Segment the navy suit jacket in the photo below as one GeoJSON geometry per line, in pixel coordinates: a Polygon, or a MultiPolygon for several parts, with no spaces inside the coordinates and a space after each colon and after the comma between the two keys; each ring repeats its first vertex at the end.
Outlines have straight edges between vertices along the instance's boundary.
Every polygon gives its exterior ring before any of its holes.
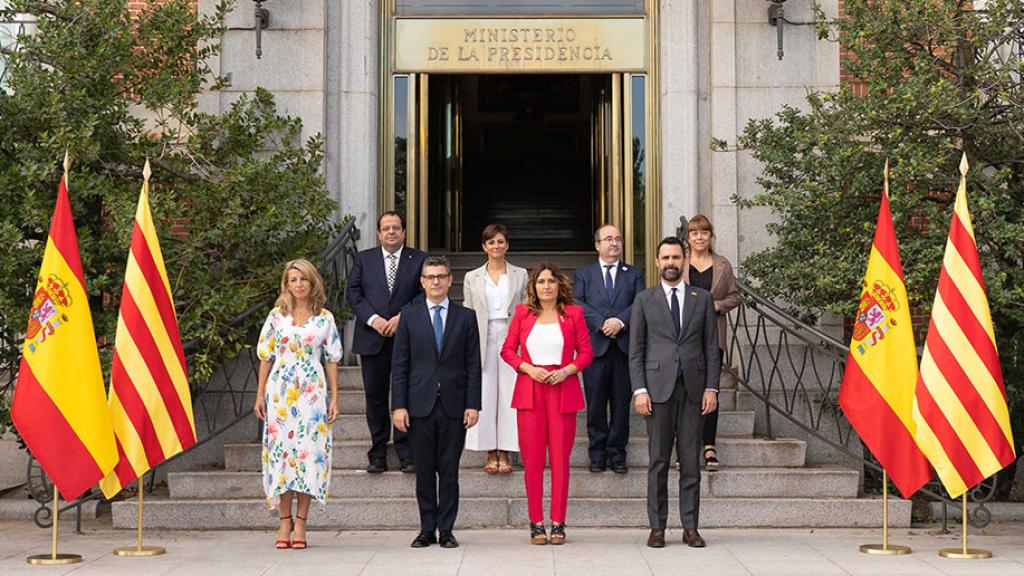
{"type": "Polygon", "coordinates": [[[346,299],[356,316],[352,352],[361,355],[371,355],[379,353],[386,339],[366,323],[375,314],[387,320],[400,313],[403,307],[423,292],[420,279],[422,265],[427,256],[424,252],[405,246],[400,257],[393,293],[389,295],[381,246],[357,252],[349,274],[346,299]]]}
{"type": "Polygon", "coordinates": [[[392,362],[392,409],[406,408],[413,418],[429,417],[439,397],[445,413],[449,418],[462,420],[465,409],[481,409],[481,370],[480,348],[476,316],[474,312],[454,303],[450,303],[444,330],[441,349],[437,351],[432,322],[425,297],[418,297],[403,310],[395,338],[392,362]]]}
{"type": "Polygon", "coordinates": [[[606,319],[614,317],[620,320],[624,326],[614,340],[621,351],[628,355],[629,351],[629,332],[632,303],[637,295],[645,290],[645,276],[642,268],[625,265],[620,260],[613,290],[613,297],[609,301],[604,282],[604,269],[597,262],[576,270],[573,288],[573,295],[576,303],[582,306],[590,337],[594,356],[599,357],[606,353],[613,340],[602,334],[601,329],[606,319]]]}

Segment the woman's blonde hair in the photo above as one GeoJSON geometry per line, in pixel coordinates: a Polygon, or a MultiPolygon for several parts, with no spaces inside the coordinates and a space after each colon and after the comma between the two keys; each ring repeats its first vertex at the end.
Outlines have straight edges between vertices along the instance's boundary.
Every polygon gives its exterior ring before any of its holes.
{"type": "Polygon", "coordinates": [[[559,269],[555,264],[543,263],[537,266],[530,272],[525,297],[525,303],[532,313],[539,316],[542,309],[536,287],[540,274],[546,270],[551,273],[558,286],[556,305],[559,314],[565,315],[565,306],[574,304],[571,282],[566,274],[559,269]]]}
{"type": "Polygon", "coordinates": [[[313,316],[320,314],[326,301],[324,281],[314,265],[305,259],[295,259],[286,263],[281,277],[280,292],[275,304],[284,315],[291,315],[295,306],[295,299],[287,289],[288,275],[291,270],[296,270],[311,284],[308,300],[313,316]]]}

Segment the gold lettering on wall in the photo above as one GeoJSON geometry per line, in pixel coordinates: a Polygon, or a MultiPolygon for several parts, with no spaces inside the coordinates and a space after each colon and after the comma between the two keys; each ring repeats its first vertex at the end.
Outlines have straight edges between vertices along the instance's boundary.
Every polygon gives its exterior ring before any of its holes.
{"type": "Polygon", "coordinates": [[[611,18],[607,19],[396,19],[395,71],[400,72],[466,72],[615,71],[620,72],[643,71],[645,67],[645,53],[644,22],[642,18],[611,18]]]}

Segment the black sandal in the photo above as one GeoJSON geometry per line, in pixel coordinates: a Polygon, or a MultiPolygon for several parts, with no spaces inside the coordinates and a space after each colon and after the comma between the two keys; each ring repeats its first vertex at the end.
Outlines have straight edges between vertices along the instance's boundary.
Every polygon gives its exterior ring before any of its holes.
{"type": "Polygon", "coordinates": [[[565,532],[565,523],[554,523],[553,521],[550,540],[551,545],[560,545],[564,544],[566,539],[565,532]]]}
{"type": "Polygon", "coordinates": [[[709,446],[704,448],[705,469],[710,472],[718,471],[721,466],[717,457],[717,452],[715,446],[709,446]]]}
{"type": "Polygon", "coordinates": [[[530,522],[530,540],[532,544],[539,545],[544,545],[548,543],[547,535],[545,527],[543,523],[534,523],[530,522]]]}

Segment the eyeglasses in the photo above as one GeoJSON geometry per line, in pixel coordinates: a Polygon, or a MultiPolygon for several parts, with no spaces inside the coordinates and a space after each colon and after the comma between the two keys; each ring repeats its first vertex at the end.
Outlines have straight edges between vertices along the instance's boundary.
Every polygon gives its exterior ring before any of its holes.
{"type": "Polygon", "coordinates": [[[438,282],[444,281],[450,277],[450,274],[439,274],[435,275],[422,275],[421,277],[429,283],[438,282]]]}
{"type": "Polygon", "coordinates": [[[601,242],[605,242],[610,243],[620,244],[623,242],[623,238],[620,236],[615,237],[611,236],[607,236],[598,240],[601,242]]]}

